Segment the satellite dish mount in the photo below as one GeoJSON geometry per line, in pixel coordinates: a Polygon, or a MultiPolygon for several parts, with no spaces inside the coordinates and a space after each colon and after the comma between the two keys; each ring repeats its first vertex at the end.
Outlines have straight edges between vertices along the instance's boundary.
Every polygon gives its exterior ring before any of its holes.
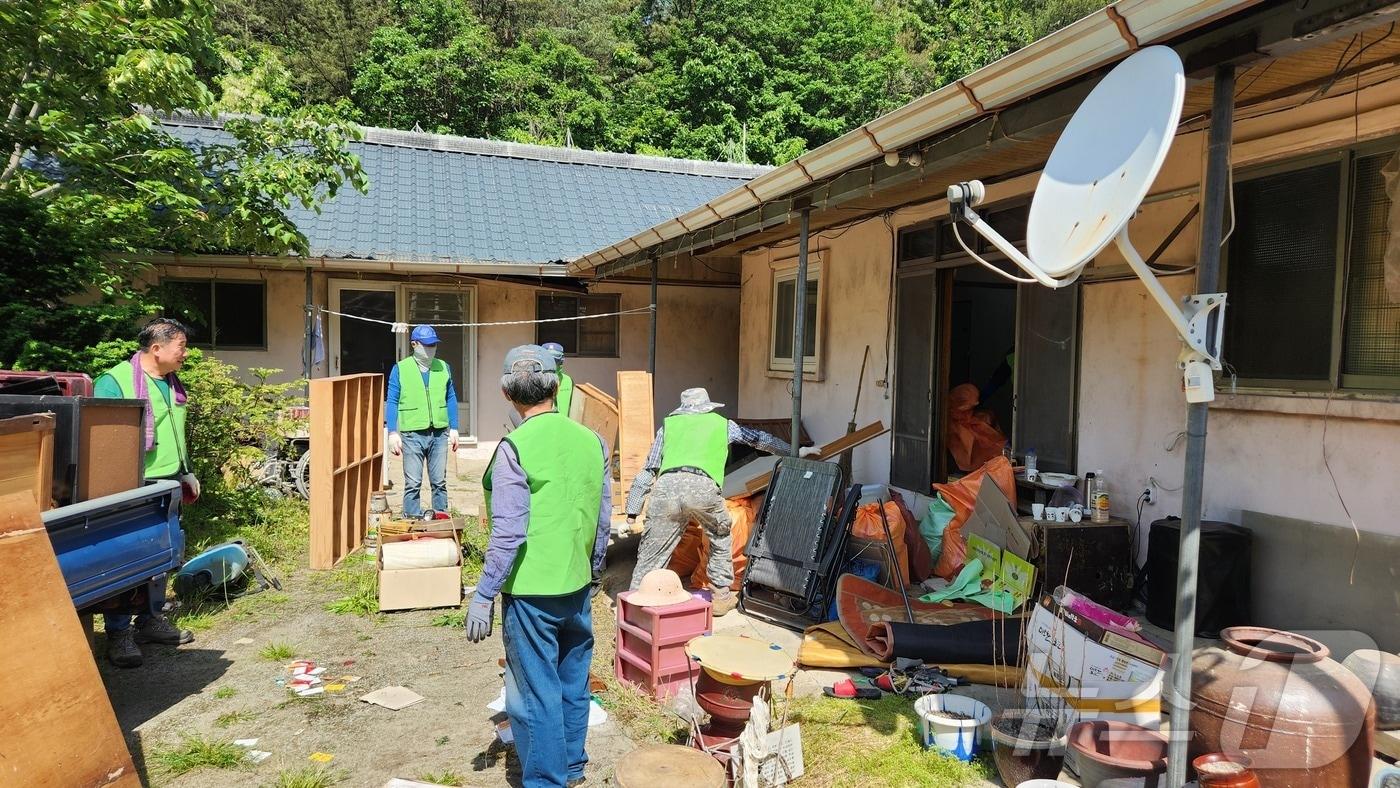
{"type": "Polygon", "coordinates": [[[987,197],[981,181],[961,182],[948,187],[950,219],[969,226],[1038,283],[1055,289],[1073,283],[1092,259],[1110,244],[1114,244],[1175,327],[1184,345],[1177,362],[1184,374],[1183,385],[1188,402],[1208,402],[1214,399],[1213,372],[1222,369],[1221,359],[1226,293],[1195,294],[1177,304],[1130,242],[1127,225],[1141,205],[1164,162],[1177,128],[1184,99],[1185,81],[1181,59],[1168,47],[1154,45],[1129,56],[1098,83],[1074,114],[1047,161],[1033,197],[1027,225],[1027,253],[1023,253],[990,226],[974,209],[987,197]]]}

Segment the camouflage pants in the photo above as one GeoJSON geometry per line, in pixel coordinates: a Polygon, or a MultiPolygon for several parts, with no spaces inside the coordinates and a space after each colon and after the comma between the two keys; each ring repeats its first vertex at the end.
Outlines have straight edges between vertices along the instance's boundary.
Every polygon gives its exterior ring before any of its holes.
{"type": "Polygon", "coordinates": [[[629,589],[635,590],[648,572],[666,567],[689,522],[695,520],[703,528],[710,544],[707,572],[712,590],[729,588],[733,580],[730,533],[732,522],[716,483],[707,477],[682,471],[665,474],[658,478],[650,494],[644,532],[638,550],[638,559],[629,589]]]}

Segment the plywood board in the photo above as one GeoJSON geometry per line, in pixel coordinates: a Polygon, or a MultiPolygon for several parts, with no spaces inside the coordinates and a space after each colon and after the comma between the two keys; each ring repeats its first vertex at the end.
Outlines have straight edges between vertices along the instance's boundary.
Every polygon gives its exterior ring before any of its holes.
{"type": "Polygon", "coordinates": [[[368,527],[369,497],[382,487],[384,378],[381,374],[360,374],[311,380],[310,388],[311,515],[310,534],[310,566],[314,569],[329,569],[362,544],[368,527]]]}
{"type": "Polygon", "coordinates": [[[616,401],[604,392],[588,384],[580,384],[575,387],[575,394],[571,402],[570,417],[597,433],[605,442],[610,453],[617,449],[620,418],[616,401]]]}
{"type": "MultiPolygon", "coordinates": [[[[890,431],[878,420],[819,448],[819,453],[815,459],[820,460],[827,460],[851,450],[890,431]]],[[[771,472],[756,476],[747,483],[746,488],[747,493],[751,495],[766,489],[771,479],[771,472]]]]}
{"type": "Polygon", "coordinates": [[[0,420],[0,492],[12,492],[25,491],[34,499],[41,510],[52,509],[53,462],[55,419],[51,414],[29,414],[0,420]]]}
{"type": "Polygon", "coordinates": [[[634,478],[642,469],[655,435],[654,410],[651,373],[638,371],[618,371],[617,376],[618,404],[620,422],[618,444],[620,471],[620,495],[626,495],[634,478]]]}
{"type": "Polygon", "coordinates": [[[9,639],[0,653],[0,675],[7,677],[0,699],[0,784],[20,786],[136,786],[140,783],[42,521],[39,509],[28,490],[0,495],[0,617],[9,632],[23,634],[9,639]]]}
{"type": "Polygon", "coordinates": [[[121,402],[91,399],[83,401],[80,411],[80,438],[77,501],[85,501],[104,496],[139,488],[144,481],[144,407],[121,402]]]}

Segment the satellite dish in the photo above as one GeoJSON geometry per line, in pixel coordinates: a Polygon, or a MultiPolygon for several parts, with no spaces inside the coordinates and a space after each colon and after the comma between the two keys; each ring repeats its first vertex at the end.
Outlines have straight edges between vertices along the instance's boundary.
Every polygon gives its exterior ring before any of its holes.
{"type": "Polygon", "coordinates": [[[1213,400],[1212,369],[1220,370],[1219,349],[1223,325],[1223,313],[1211,324],[1211,313],[1224,308],[1225,293],[1188,297],[1184,310],[1175,303],[1128,240],[1127,227],[1158,175],[1173,142],[1184,101],[1185,80],[1182,62],[1173,49],[1152,45],[1126,58],[1096,85],[1072,117],[1043,168],[1028,214],[1026,255],[1002,237],[971,208],[985,199],[985,187],[977,180],[948,187],[950,217],[969,225],[1036,281],[1050,287],[1068,286],[1109,243],[1114,243],[1177,328],[1187,346],[1179,362],[1185,373],[1188,401],[1213,400]]]}

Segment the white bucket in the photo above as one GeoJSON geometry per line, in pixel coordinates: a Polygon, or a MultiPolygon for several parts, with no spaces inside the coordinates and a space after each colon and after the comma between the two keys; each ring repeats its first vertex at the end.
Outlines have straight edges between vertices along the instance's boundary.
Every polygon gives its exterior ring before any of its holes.
{"type": "Polygon", "coordinates": [[[921,745],[926,749],[935,749],[964,761],[973,761],[978,751],[981,728],[989,724],[992,714],[987,704],[965,696],[948,694],[931,694],[919,698],[915,703],[915,710],[919,717],[919,729],[921,745]],[[941,711],[952,712],[967,716],[971,719],[953,719],[939,715],[941,711]]]}

